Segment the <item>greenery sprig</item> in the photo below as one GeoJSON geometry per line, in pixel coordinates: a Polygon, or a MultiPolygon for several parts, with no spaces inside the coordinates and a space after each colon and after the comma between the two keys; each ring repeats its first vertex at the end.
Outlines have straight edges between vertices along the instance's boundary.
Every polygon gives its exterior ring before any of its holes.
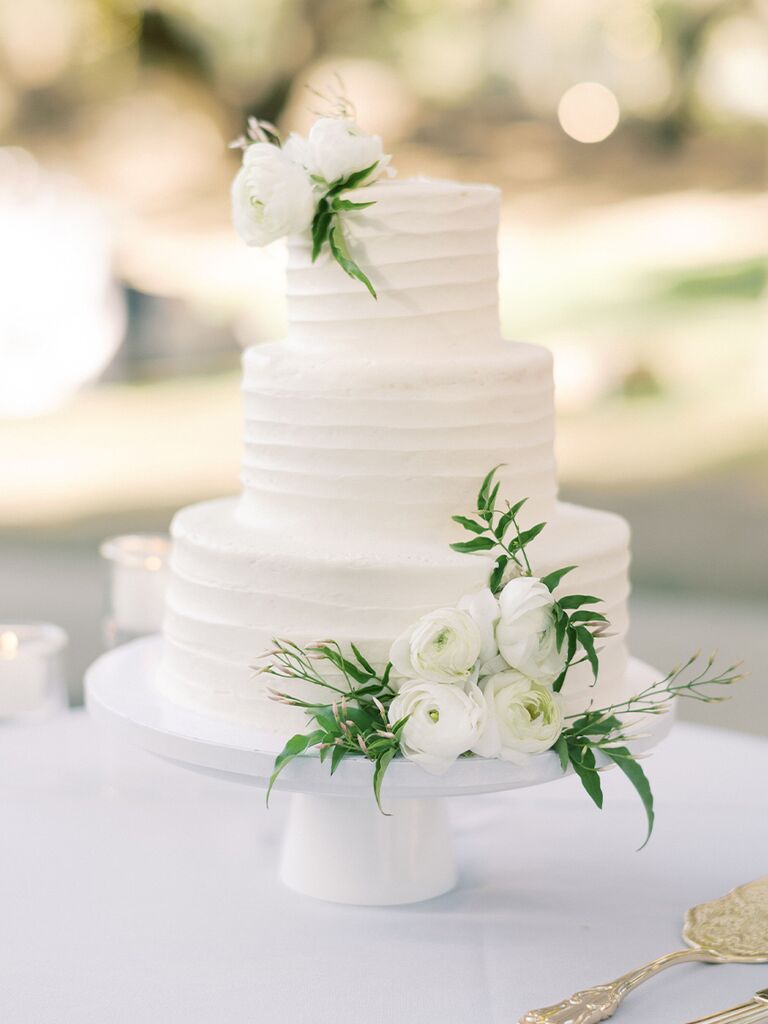
{"type": "Polygon", "coordinates": [[[317,175],[310,176],[317,186],[328,188],[318,202],[311,228],[312,242],[312,262],[316,261],[327,240],[333,257],[347,275],[363,283],[373,297],[377,299],[377,294],[371,282],[355,261],[350,257],[339,214],[348,211],[361,210],[374,205],[374,201],[357,203],[341,197],[341,193],[360,187],[375,171],[378,166],[379,160],[372,165],[329,184],[317,175]]]}
{"type": "MultiPolygon", "coordinates": [[[[545,529],[546,523],[542,521],[522,531],[518,519],[519,514],[527,502],[527,497],[511,505],[507,500],[503,509],[495,508],[501,483],[494,478],[502,465],[498,465],[487,474],[482,483],[477,496],[475,517],[456,515],[451,518],[473,535],[472,539],[451,544],[452,550],[462,553],[498,552],[488,584],[492,592],[498,595],[511,575],[533,576],[526,548],[545,529]]],[[[559,652],[566,643],[566,664],[553,685],[554,692],[560,692],[570,667],[580,662],[574,660],[579,649],[583,652],[582,660],[588,660],[596,682],[598,676],[599,662],[595,640],[604,634],[608,624],[607,617],[590,606],[601,603],[601,599],[590,595],[571,594],[554,599],[553,612],[556,622],[556,645],[559,652]]],[[[552,594],[564,577],[577,567],[570,565],[541,577],[541,581],[552,594]]]]}
{"type": "MultiPolygon", "coordinates": [[[[336,641],[320,641],[304,648],[292,641],[277,639],[258,670],[277,678],[302,681],[330,694],[329,700],[306,700],[278,689],[269,689],[272,699],[303,711],[314,728],[291,737],[277,757],[267,790],[267,801],[278,776],[292,760],[315,747],[321,762],[329,761],[332,775],[347,756],[362,756],[373,763],[373,792],[380,811],[382,781],[393,759],[401,753],[401,741],[408,717],[391,724],[388,713],[396,692],[390,681],[391,661],[380,674],[353,643],[349,657],[336,641]]],[[[652,833],[655,818],[653,792],[632,743],[642,739],[643,717],[665,714],[676,699],[690,699],[705,703],[717,703],[728,698],[720,691],[743,678],[736,664],[722,671],[714,671],[714,654],[705,660],[703,667],[694,669],[700,655],[695,655],[659,681],[617,703],[567,716],[561,733],[552,746],[564,773],[572,769],[596,806],[603,808],[602,771],[615,765],[635,788],[644,808],[648,825],[644,847],[652,833]]],[[[512,576],[534,576],[526,548],[544,530],[545,522],[521,530],[518,517],[526,499],[498,510],[498,465],[482,480],[474,515],[452,517],[473,536],[450,546],[461,553],[498,552],[490,578],[491,591],[498,595],[512,576]]],[[[570,666],[587,661],[597,679],[599,655],[595,640],[603,636],[608,619],[591,608],[599,599],[589,595],[554,596],[554,591],[574,566],[567,566],[539,578],[553,596],[557,650],[566,645],[566,666],[552,687],[559,692],[570,666]]]]}
{"type": "Polygon", "coordinates": [[[380,676],[355,645],[351,645],[353,660],[346,658],[337,642],[329,641],[313,644],[305,649],[290,641],[276,639],[274,649],[265,656],[267,660],[258,670],[280,678],[300,680],[333,693],[335,698],[327,702],[306,701],[276,689],[269,690],[271,697],[284,704],[302,709],[316,728],[307,733],[292,736],[276,759],[267,792],[267,803],[275,781],[286,766],[298,756],[313,747],[317,748],[321,763],[330,758],[330,770],[332,775],[349,754],[361,755],[373,762],[373,793],[381,811],[381,785],[388,766],[400,750],[400,738],[407,719],[391,724],[386,713],[395,692],[389,685],[391,663],[380,676]],[[325,662],[334,672],[335,683],[331,681],[320,667],[325,662]]]}
{"type": "Polygon", "coordinates": [[[630,751],[627,744],[642,737],[632,730],[631,716],[661,715],[668,712],[676,698],[690,699],[709,704],[722,702],[728,695],[711,691],[715,688],[727,687],[743,678],[738,665],[731,665],[723,671],[713,673],[715,654],[709,655],[702,667],[686,680],[685,675],[699,659],[698,653],[665,677],[625,700],[612,705],[568,717],[569,722],[554,746],[564,771],[571,766],[580,779],[585,790],[600,809],[604,805],[600,773],[606,765],[614,765],[621,770],[638,793],[646,813],[647,832],[643,847],[651,837],[655,819],[652,790],[637,756],[630,751]]]}

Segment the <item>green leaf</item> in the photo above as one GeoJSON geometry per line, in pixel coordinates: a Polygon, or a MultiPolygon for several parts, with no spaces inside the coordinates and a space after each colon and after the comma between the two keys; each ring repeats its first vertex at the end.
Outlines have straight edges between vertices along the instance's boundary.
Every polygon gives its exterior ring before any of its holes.
{"type": "Polygon", "coordinates": [[[476,534],[483,534],[487,528],[486,526],[471,519],[464,516],[456,515],[451,517],[453,521],[458,523],[466,529],[476,534]]]}
{"type": "Polygon", "coordinates": [[[356,203],[349,200],[340,199],[336,196],[334,196],[331,204],[334,211],[349,211],[365,209],[375,204],[375,201],[359,203],[356,203]]]}
{"type": "Polygon", "coordinates": [[[550,592],[553,592],[559,584],[565,575],[572,571],[577,567],[572,565],[552,572],[541,578],[541,582],[545,585],[550,592]]]}
{"type": "Polygon", "coordinates": [[[568,618],[564,615],[558,615],[556,619],[555,627],[556,645],[557,650],[560,652],[568,624],[568,618]]]}
{"type": "Polygon", "coordinates": [[[333,775],[348,752],[342,745],[335,745],[333,749],[331,757],[331,765],[330,774],[333,775]]]}
{"type": "Polygon", "coordinates": [[[380,723],[380,719],[377,711],[374,706],[369,705],[365,707],[354,707],[348,706],[346,712],[346,719],[354,723],[360,732],[364,732],[378,727],[380,723]]]}
{"type": "Polygon", "coordinates": [[[557,602],[562,609],[571,609],[578,608],[582,605],[587,604],[591,604],[602,603],[602,599],[597,597],[585,595],[567,595],[558,599],[557,602]]]}
{"type": "Polygon", "coordinates": [[[580,736],[605,737],[615,730],[620,730],[623,726],[616,716],[604,716],[600,710],[589,712],[575,720],[567,731],[569,738],[580,736]]]}
{"type": "Polygon", "coordinates": [[[508,511],[511,513],[512,518],[516,517],[521,510],[527,502],[528,498],[526,497],[511,505],[508,511]]]}
{"type": "Polygon", "coordinates": [[[473,539],[468,541],[451,543],[450,547],[454,550],[461,553],[472,553],[480,551],[487,551],[492,549],[496,546],[495,542],[492,538],[484,536],[478,536],[473,539]]]}
{"type": "Polygon", "coordinates": [[[360,684],[366,684],[371,677],[372,673],[362,670],[352,662],[347,659],[336,649],[327,645],[317,645],[315,648],[319,654],[334,665],[334,666],[360,684]]]}
{"type": "Polygon", "coordinates": [[[390,677],[393,667],[392,663],[388,662],[386,666],[383,674],[381,678],[383,688],[388,687],[390,677]]]}
{"type": "Polygon", "coordinates": [[[511,508],[501,515],[493,531],[495,536],[501,541],[503,540],[508,529],[514,518],[511,508]]]}
{"type": "Polygon", "coordinates": [[[337,722],[333,714],[327,711],[317,711],[312,714],[312,717],[318,726],[325,730],[326,733],[330,733],[336,735],[339,731],[337,722]]]}
{"type": "Polygon", "coordinates": [[[350,646],[353,653],[359,663],[369,676],[374,677],[375,675],[375,671],[371,665],[361,653],[354,643],[351,643],[350,646]]]}
{"type": "Polygon", "coordinates": [[[495,535],[502,540],[508,529],[510,524],[514,522],[518,514],[527,501],[527,498],[524,498],[509,507],[500,517],[495,530],[495,535]]]}
{"type": "Polygon", "coordinates": [[[333,184],[329,194],[336,194],[342,191],[355,188],[368,178],[377,167],[379,163],[378,160],[366,168],[355,172],[333,184]]]}
{"type": "Polygon", "coordinates": [[[599,669],[598,657],[595,649],[594,638],[586,626],[581,625],[574,627],[578,641],[584,650],[591,667],[595,680],[597,680],[599,669]]]}
{"type": "Polygon", "coordinates": [[[557,623],[556,630],[561,621],[565,621],[566,625],[566,633],[568,640],[565,665],[562,671],[553,684],[553,691],[559,693],[563,686],[577,647],[577,640],[575,628],[571,626],[567,619],[564,615],[557,623]]]}
{"type": "Polygon", "coordinates": [[[565,667],[560,674],[553,683],[553,691],[558,694],[561,690],[567,675],[568,667],[569,667],[567,663],[565,667]]]}
{"type": "Polygon", "coordinates": [[[496,482],[495,486],[490,490],[487,501],[487,507],[489,511],[494,509],[497,497],[499,492],[500,486],[500,482],[496,482]]]}
{"type": "Polygon", "coordinates": [[[373,777],[373,785],[374,793],[377,805],[380,811],[385,814],[381,805],[381,788],[384,776],[390,764],[397,752],[397,748],[390,747],[381,754],[376,759],[373,777]]]}
{"type": "Polygon", "coordinates": [[[597,807],[603,809],[603,796],[600,778],[596,766],[594,752],[587,746],[577,746],[569,744],[569,757],[574,770],[580,779],[584,788],[597,807]]]}
{"type": "Polygon", "coordinates": [[[570,617],[570,621],[573,623],[583,622],[581,623],[592,622],[608,622],[607,617],[603,614],[595,611],[585,610],[581,610],[573,613],[570,617]]]}
{"type": "Polygon", "coordinates": [[[546,526],[546,521],[535,525],[527,530],[523,531],[513,540],[509,546],[511,550],[515,551],[523,549],[539,535],[546,526]]]}
{"type": "Polygon", "coordinates": [[[565,734],[561,734],[552,749],[556,752],[559,758],[563,774],[567,771],[570,762],[570,758],[568,750],[568,743],[565,734]]]}
{"type": "Polygon", "coordinates": [[[337,221],[331,229],[329,236],[329,243],[333,257],[346,273],[351,277],[360,281],[365,285],[372,297],[377,298],[377,294],[372,284],[368,278],[348,253],[343,235],[337,221]]]}
{"type": "Polygon", "coordinates": [[[509,562],[509,557],[503,553],[496,560],[495,565],[490,577],[489,586],[493,594],[498,593],[502,587],[504,573],[509,562]]]}
{"type": "Polygon", "coordinates": [[[570,623],[567,628],[568,639],[567,660],[567,665],[570,665],[576,652],[577,642],[577,637],[575,628],[570,626],[570,623]]]}
{"type": "Polygon", "coordinates": [[[625,775],[639,795],[645,811],[647,820],[647,832],[646,837],[640,849],[643,849],[650,839],[654,826],[655,818],[653,794],[648,780],[640,764],[632,755],[626,747],[600,747],[602,753],[612,761],[625,775]]]}
{"type": "Polygon", "coordinates": [[[313,219],[311,231],[313,244],[311,260],[315,262],[320,253],[323,245],[328,238],[334,215],[325,199],[321,199],[318,204],[317,210],[313,219]]]}
{"type": "Polygon", "coordinates": [[[307,734],[296,734],[287,741],[283,749],[276,757],[272,773],[270,777],[266,795],[266,802],[268,807],[271,791],[279,775],[290,762],[305,751],[309,747],[321,742],[325,734],[325,730],[317,730],[307,734]]]}
{"type": "Polygon", "coordinates": [[[477,508],[479,512],[486,512],[489,504],[489,495],[496,472],[505,464],[499,464],[489,471],[483,480],[477,498],[477,508]]]}

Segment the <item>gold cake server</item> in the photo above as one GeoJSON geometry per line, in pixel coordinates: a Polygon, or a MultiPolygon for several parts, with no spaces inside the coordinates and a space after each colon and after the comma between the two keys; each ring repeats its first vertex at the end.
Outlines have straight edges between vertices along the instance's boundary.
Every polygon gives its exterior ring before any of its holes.
{"type": "Polygon", "coordinates": [[[698,1018],[689,1024],[762,1024],[768,1020],[768,989],[763,989],[755,994],[753,998],[747,1002],[731,1008],[725,1011],[721,1011],[703,1018],[698,1018]]]}
{"type": "Polygon", "coordinates": [[[611,982],[578,992],[566,1000],[545,1008],[530,1011],[521,1018],[519,1024],[596,1024],[612,1016],[627,994],[666,968],[679,964],[695,961],[717,964],[730,963],[768,963],[768,875],[738,888],[717,900],[694,907],[686,913],[682,937],[690,948],[668,954],[611,982]]]}

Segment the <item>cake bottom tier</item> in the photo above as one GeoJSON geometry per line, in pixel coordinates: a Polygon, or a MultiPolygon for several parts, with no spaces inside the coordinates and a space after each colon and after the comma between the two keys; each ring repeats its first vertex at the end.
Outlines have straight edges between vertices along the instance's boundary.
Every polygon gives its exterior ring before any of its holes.
{"type": "MultiPolygon", "coordinates": [[[[278,636],[303,645],[321,639],[333,639],[344,645],[353,641],[374,665],[384,668],[393,639],[426,612],[455,604],[463,595],[487,584],[492,561],[485,555],[460,555],[442,544],[318,550],[302,538],[282,537],[243,525],[236,517],[237,498],[206,502],[180,510],[172,523],[173,549],[164,633],[164,649],[158,684],[167,698],[197,711],[250,724],[261,730],[290,734],[306,727],[304,713],[269,699],[268,688],[275,686],[300,694],[298,684],[256,672],[260,657],[278,636]]],[[[586,664],[571,669],[563,692],[569,713],[613,702],[626,696],[626,648],[629,547],[627,522],[613,514],[560,503],[546,529],[528,549],[534,570],[539,576],[569,564],[578,567],[563,580],[559,593],[589,593],[600,597],[611,624],[610,635],[602,641],[599,678],[595,684],[586,664]]]]}

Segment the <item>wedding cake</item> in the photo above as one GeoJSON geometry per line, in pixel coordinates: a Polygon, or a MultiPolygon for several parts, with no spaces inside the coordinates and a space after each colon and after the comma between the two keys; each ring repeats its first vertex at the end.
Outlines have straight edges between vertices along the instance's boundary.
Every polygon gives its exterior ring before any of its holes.
{"type": "MultiPolygon", "coordinates": [[[[286,735],[307,728],[302,710],[270,699],[271,675],[253,671],[259,657],[280,636],[302,645],[332,636],[343,648],[353,643],[379,671],[389,658],[393,642],[413,621],[487,584],[492,556],[451,550],[463,533],[452,517],[473,509],[479,482],[497,464],[502,496],[529,500],[519,515],[524,526],[546,520],[548,528],[529,545],[540,576],[562,566],[577,566],[563,581],[559,592],[597,595],[611,628],[600,640],[600,671],[596,681],[587,662],[572,667],[561,694],[567,711],[613,703],[627,696],[628,526],[619,516],[558,501],[554,454],[552,357],[545,348],[501,338],[497,294],[500,193],[495,187],[417,178],[404,180],[371,174],[354,183],[354,201],[334,205],[343,221],[344,252],[316,245],[317,209],[310,232],[304,210],[302,230],[289,237],[287,337],[245,352],[243,386],[245,426],[241,495],[182,508],[172,523],[173,547],[159,686],[167,697],[194,710],[286,735]]],[[[262,226],[267,211],[259,199],[248,208],[262,226]]],[[[332,171],[311,180],[333,180],[332,171]]]]}

